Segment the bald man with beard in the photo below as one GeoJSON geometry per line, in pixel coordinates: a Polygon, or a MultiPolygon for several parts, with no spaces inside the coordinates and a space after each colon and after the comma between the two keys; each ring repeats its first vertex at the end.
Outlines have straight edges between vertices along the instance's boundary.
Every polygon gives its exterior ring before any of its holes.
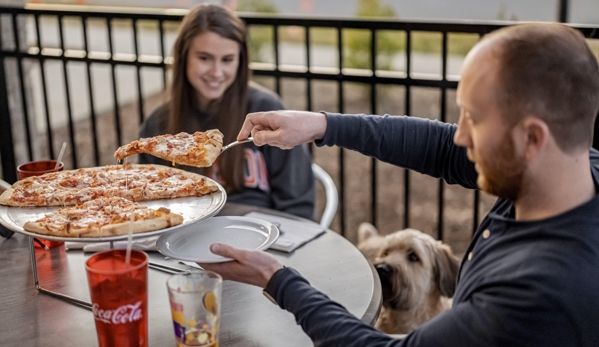
{"type": "Polygon", "coordinates": [[[243,139],[252,134],[257,145],[269,144],[283,148],[291,148],[305,142],[315,141],[318,146],[337,146],[349,149],[471,189],[479,189],[497,196],[498,200],[478,228],[461,264],[452,308],[429,321],[403,339],[395,339],[365,324],[313,287],[296,270],[285,267],[267,253],[242,250],[216,243],[210,249],[215,253],[235,260],[227,263],[201,265],[230,279],[259,286],[282,308],[290,311],[316,346],[599,346],[599,152],[591,147],[594,123],[599,109],[599,67],[583,36],[576,30],[560,24],[524,24],[500,29],[484,37],[466,57],[457,93],[457,102],[461,111],[457,125],[419,118],[388,116],[347,115],[290,111],[257,113],[248,115],[238,138],[243,139]]]}

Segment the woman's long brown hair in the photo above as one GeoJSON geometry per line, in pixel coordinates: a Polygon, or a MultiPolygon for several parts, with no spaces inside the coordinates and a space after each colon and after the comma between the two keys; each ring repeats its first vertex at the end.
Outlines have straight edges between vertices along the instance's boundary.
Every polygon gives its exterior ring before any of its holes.
{"type": "MultiPolygon", "coordinates": [[[[201,111],[208,113],[216,113],[217,127],[224,135],[224,145],[235,141],[247,113],[247,93],[249,77],[247,38],[247,30],[242,20],[226,8],[216,5],[209,4],[195,7],[183,19],[178,36],[175,42],[173,52],[174,60],[172,70],[172,81],[169,92],[169,112],[168,131],[173,134],[190,130],[186,128],[188,118],[196,116],[198,104],[197,93],[188,80],[186,74],[188,52],[194,38],[203,33],[212,32],[238,43],[240,48],[239,65],[234,82],[225,92],[219,101],[210,105],[210,109],[201,111]]],[[[240,191],[244,185],[244,177],[245,161],[244,146],[236,146],[229,150],[220,157],[220,174],[225,182],[225,187],[228,192],[240,191]]]]}

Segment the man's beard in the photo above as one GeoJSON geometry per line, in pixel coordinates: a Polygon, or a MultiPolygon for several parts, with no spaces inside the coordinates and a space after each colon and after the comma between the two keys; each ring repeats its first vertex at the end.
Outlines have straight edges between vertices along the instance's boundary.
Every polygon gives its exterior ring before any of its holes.
{"type": "Polygon", "coordinates": [[[480,189],[490,194],[512,201],[516,201],[521,193],[523,176],[526,166],[526,159],[522,156],[516,158],[515,147],[513,141],[507,131],[493,158],[476,158],[480,171],[478,176],[477,183],[480,189]]]}

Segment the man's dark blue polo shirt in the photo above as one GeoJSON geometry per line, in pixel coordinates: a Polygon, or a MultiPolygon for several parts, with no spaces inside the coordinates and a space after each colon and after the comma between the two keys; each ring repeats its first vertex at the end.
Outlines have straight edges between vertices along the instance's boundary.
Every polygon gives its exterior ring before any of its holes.
{"type": "MultiPolygon", "coordinates": [[[[342,307],[311,287],[295,270],[287,268],[276,273],[267,286],[267,290],[283,308],[295,314],[297,321],[318,346],[599,346],[599,194],[592,200],[567,212],[544,220],[523,222],[513,220],[513,204],[500,198],[479,226],[462,262],[452,308],[428,322],[402,340],[395,340],[356,319],[342,307]]],[[[436,177],[442,177],[449,183],[475,189],[477,175],[472,163],[467,160],[465,150],[452,144],[456,126],[425,119],[402,117],[376,117],[327,114],[328,125],[325,137],[318,145],[335,145],[355,150],[387,162],[436,177]]],[[[599,192],[599,152],[591,150],[590,157],[593,179],[599,192]]]]}

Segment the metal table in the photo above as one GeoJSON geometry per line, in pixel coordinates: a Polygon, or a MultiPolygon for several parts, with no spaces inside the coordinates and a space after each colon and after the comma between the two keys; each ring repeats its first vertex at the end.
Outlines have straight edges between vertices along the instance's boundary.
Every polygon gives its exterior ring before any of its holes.
{"type": "MultiPolygon", "coordinates": [[[[12,238],[2,242],[0,248],[0,346],[97,346],[93,315],[89,311],[37,291],[34,286],[28,246],[28,237],[16,233],[12,238]]],[[[284,264],[300,271],[314,286],[345,306],[350,312],[369,324],[373,324],[379,313],[382,298],[378,276],[372,267],[352,244],[334,232],[328,231],[322,236],[291,253],[268,251],[284,264]]],[[[308,337],[296,323],[292,314],[274,305],[263,296],[260,288],[228,281],[223,284],[222,312],[220,346],[308,346],[313,345],[308,337]]],[[[79,251],[65,251],[64,246],[47,251],[36,249],[40,283],[48,288],[89,301],[89,294],[84,264],[89,255],[79,251]]],[[[175,346],[175,342],[165,281],[169,274],[151,269],[148,277],[149,313],[149,346],[175,346]]],[[[237,204],[227,203],[219,215],[241,215],[254,211],[283,215],[275,211],[237,204]]],[[[189,269],[173,260],[165,260],[158,252],[149,252],[152,262],[189,269]]]]}

